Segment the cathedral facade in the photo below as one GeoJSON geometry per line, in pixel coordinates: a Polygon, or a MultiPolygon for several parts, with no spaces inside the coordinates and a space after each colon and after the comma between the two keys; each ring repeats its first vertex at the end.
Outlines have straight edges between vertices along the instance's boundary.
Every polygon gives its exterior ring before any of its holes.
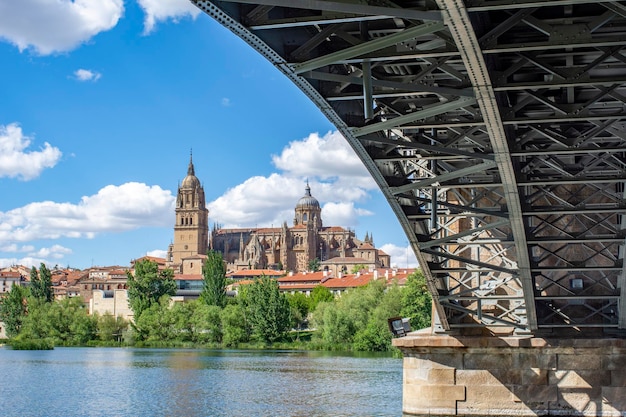
{"type": "Polygon", "coordinates": [[[208,211],[205,206],[204,192],[199,180],[195,177],[193,164],[190,159],[187,175],[178,189],[176,209],[176,223],[174,229],[174,242],[170,245],[167,256],[168,264],[181,273],[186,273],[183,267],[192,264],[197,266],[202,256],[210,249],[220,252],[225,260],[229,272],[247,269],[271,269],[301,272],[308,270],[310,261],[318,259],[320,268],[334,272],[349,272],[356,264],[366,268],[378,268],[389,267],[390,259],[389,255],[374,247],[373,237],[367,234],[363,241],[357,238],[354,231],[337,226],[324,226],[322,220],[322,211],[318,200],[312,196],[310,186],[306,184],[304,196],[300,198],[295,207],[293,225],[289,227],[285,221],[281,227],[269,228],[222,228],[214,226],[208,237],[208,211]]]}

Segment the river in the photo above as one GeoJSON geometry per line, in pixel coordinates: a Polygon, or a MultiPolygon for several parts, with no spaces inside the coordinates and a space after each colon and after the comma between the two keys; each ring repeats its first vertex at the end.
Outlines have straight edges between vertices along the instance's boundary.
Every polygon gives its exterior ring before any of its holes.
{"type": "Polygon", "coordinates": [[[402,416],[402,359],[381,356],[303,351],[198,350],[176,349],[92,348],[58,348],[48,351],[15,351],[0,347],[0,415],[20,417],[102,416],[110,417],[151,416],[216,416],[402,416]]]}

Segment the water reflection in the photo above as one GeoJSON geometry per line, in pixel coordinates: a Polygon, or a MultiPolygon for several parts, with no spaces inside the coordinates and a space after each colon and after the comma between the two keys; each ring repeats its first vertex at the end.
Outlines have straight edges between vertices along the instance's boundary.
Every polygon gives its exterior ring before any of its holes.
{"type": "Polygon", "coordinates": [[[0,349],[0,375],[5,376],[0,388],[4,415],[16,416],[218,416],[401,416],[402,364],[400,359],[323,352],[273,351],[134,349],[100,349],[58,348],[48,352],[29,352],[0,349]]]}

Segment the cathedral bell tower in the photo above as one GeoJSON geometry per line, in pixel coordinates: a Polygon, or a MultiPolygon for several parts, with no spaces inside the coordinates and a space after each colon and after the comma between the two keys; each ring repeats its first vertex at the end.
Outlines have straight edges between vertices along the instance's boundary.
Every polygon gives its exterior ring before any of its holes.
{"type": "Polygon", "coordinates": [[[192,155],[190,158],[187,175],[179,186],[177,196],[175,214],[174,241],[169,247],[167,263],[173,266],[181,265],[182,259],[190,256],[201,255],[206,255],[208,248],[208,210],[206,206],[204,190],[195,174],[194,166],[192,160],[192,155]]]}

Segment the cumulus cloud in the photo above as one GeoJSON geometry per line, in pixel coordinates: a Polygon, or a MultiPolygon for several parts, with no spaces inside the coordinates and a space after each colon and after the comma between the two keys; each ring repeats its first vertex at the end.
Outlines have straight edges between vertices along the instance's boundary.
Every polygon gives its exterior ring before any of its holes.
{"type": "Polygon", "coordinates": [[[304,184],[301,179],[286,177],[275,173],[266,178],[258,176],[250,178],[243,183],[226,191],[223,195],[214,201],[209,203],[208,206],[212,220],[225,227],[262,226],[268,226],[272,225],[279,226],[286,220],[290,224],[293,217],[293,206],[295,201],[304,194],[304,184]]]}
{"type": "Polygon", "coordinates": [[[5,177],[13,178],[17,177],[23,180],[30,180],[39,176],[44,169],[54,167],[60,159],[62,155],[60,150],[46,142],[41,150],[28,152],[25,150],[31,145],[31,139],[23,134],[21,127],[17,124],[13,123],[6,126],[0,124],[0,178],[5,177]]]}
{"type": "Polygon", "coordinates": [[[64,247],[60,245],[53,245],[52,247],[46,248],[41,248],[37,251],[27,254],[31,257],[38,257],[45,258],[62,259],[66,255],[71,254],[72,250],[64,247]]]}
{"type": "Polygon", "coordinates": [[[36,249],[35,248],[34,246],[30,245],[26,245],[18,246],[17,244],[13,243],[12,244],[8,244],[1,246],[0,247],[0,252],[17,253],[24,252],[31,252],[36,249]]]}
{"type": "Polygon", "coordinates": [[[139,4],[144,11],[145,15],[144,24],[144,33],[148,34],[153,31],[158,21],[172,20],[175,22],[182,18],[187,17],[195,18],[200,12],[200,10],[188,0],[137,0],[139,4]]]}
{"type": "Polygon", "coordinates": [[[166,250],[156,249],[155,250],[149,251],[147,252],[147,256],[161,258],[166,258],[167,252],[166,250]]]}
{"type": "Polygon", "coordinates": [[[101,77],[100,73],[95,71],[84,69],[79,69],[74,72],[74,76],[76,80],[81,81],[96,81],[101,77]]]}
{"type": "MultiPolygon", "coordinates": [[[[141,183],[130,182],[119,186],[110,185],[103,188],[95,195],[82,197],[81,201],[76,204],[47,201],[31,203],[25,206],[4,212],[0,212],[0,241],[24,242],[40,239],[56,239],[62,237],[78,238],[82,237],[93,238],[97,233],[126,231],[148,226],[171,226],[171,218],[174,208],[175,198],[169,190],[164,190],[157,186],[151,186],[141,183]]],[[[57,249],[56,253],[62,253],[57,249]]]]}
{"type": "Polygon", "coordinates": [[[375,183],[361,161],[338,131],[333,131],[321,136],[317,133],[311,133],[306,139],[290,142],[280,155],[272,155],[273,165],[290,175],[299,176],[315,176],[322,179],[333,179],[341,184],[345,182],[360,187],[371,189],[376,188],[375,183]]]}
{"type": "Polygon", "coordinates": [[[233,188],[208,205],[212,220],[224,227],[257,227],[280,226],[285,222],[292,224],[295,206],[300,198],[304,196],[306,181],[310,184],[312,195],[323,205],[322,215],[324,224],[354,227],[359,224],[359,217],[373,215],[369,211],[358,208],[356,204],[369,198],[368,191],[376,187],[368,172],[343,138],[337,131],[322,136],[316,133],[310,135],[302,140],[290,142],[279,155],[272,156],[274,165],[285,172],[271,174],[269,177],[253,177],[233,188]]]}
{"type": "Polygon", "coordinates": [[[406,267],[411,268],[415,268],[419,267],[415,254],[410,246],[402,247],[392,244],[384,244],[379,248],[383,251],[388,254],[391,258],[391,266],[401,268],[406,267]]]}
{"type": "Polygon", "coordinates": [[[354,202],[342,202],[338,203],[330,202],[325,204],[324,203],[322,210],[324,223],[328,225],[343,225],[347,227],[355,227],[358,223],[358,218],[362,216],[369,216],[374,214],[372,212],[364,209],[355,208],[354,202]]]}
{"type": "Polygon", "coordinates": [[[88,41],[100,32],[109,30],[115,26],[123,14],[124,10],[123,0],[100,0],[96,1],[88,0],[21,0],[17,1],[3,0],[0,3],[0,36],[18,47],[20,51],[31,48],[40,55],[45,55],[57,52],[69,51],[88,41]]]}
{"type": "Polygon", "coordinates": [[[39,258],[27,257],[21,258],[0,258],[0,268],[3,268],[16,265],[21,265],[30,268],[34,266],[39,268],[40,264],[42,263],[46,264],[50,264],[47,260],[39,258]]]}

